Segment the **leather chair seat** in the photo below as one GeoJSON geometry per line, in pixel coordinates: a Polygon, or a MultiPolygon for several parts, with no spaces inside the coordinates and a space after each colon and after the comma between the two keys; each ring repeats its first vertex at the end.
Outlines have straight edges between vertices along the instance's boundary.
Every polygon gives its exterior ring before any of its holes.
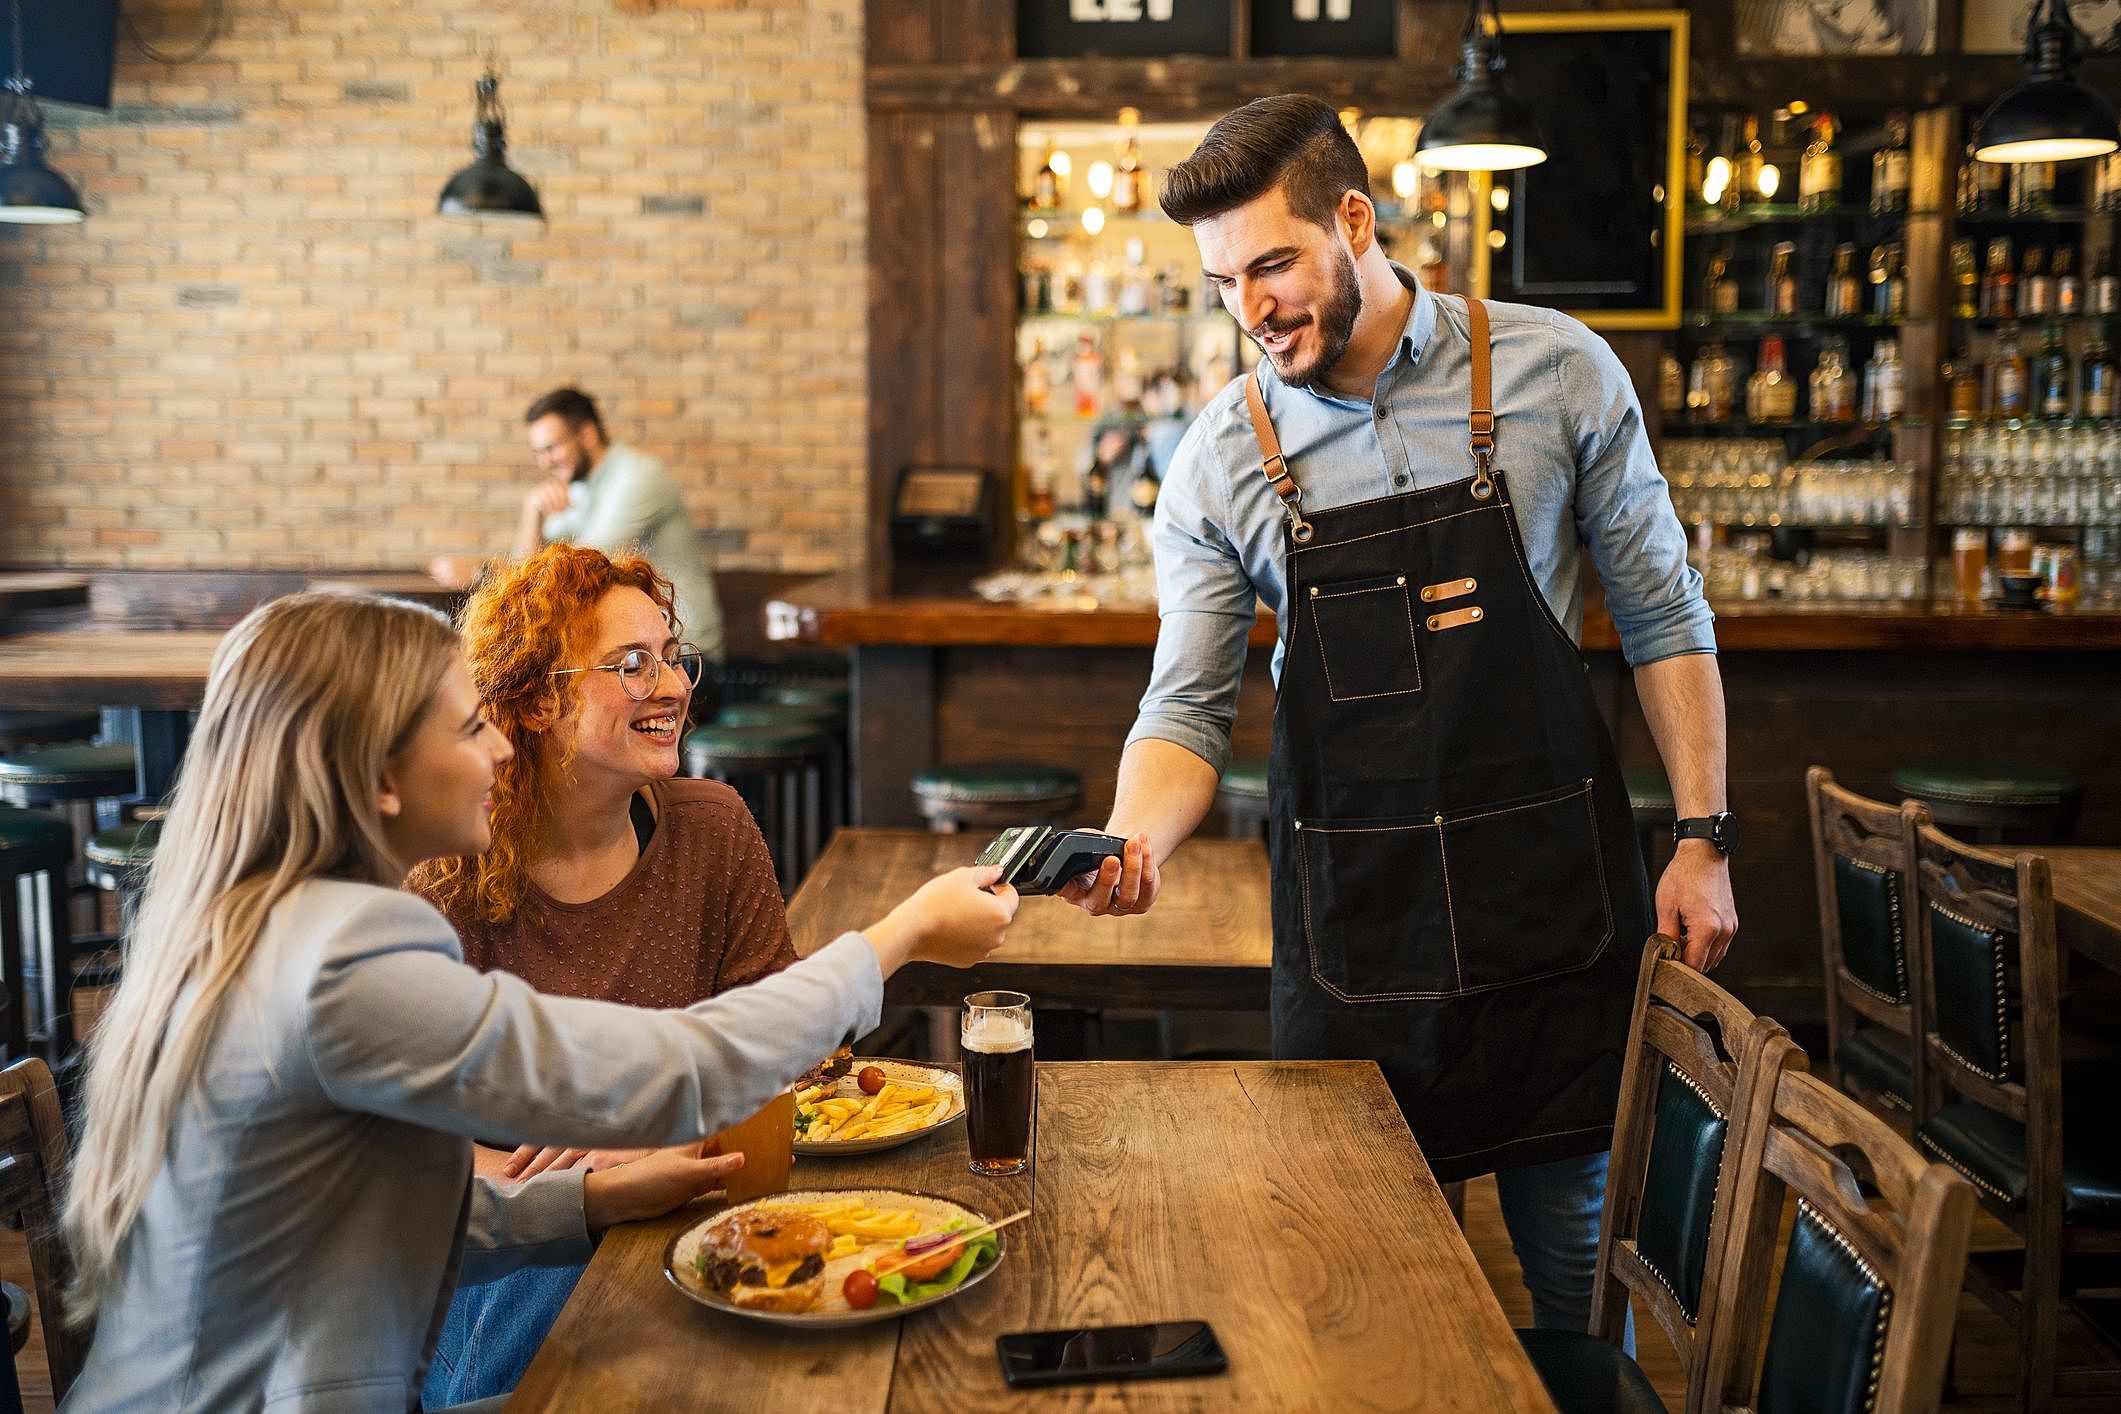
{"type": "Polygon", "coordinates": [[[1912,1110],[1913,1084],[1906,1040],[1883,1027],[1865,1027],[1852,1032],[1835,1052],[1835,1063],[1844,1081],[1853,1083],[1864,1091],[1890,1099],[1901,1109],[1912,1110]]]}
{"type": "Polygon", "coordinates": [[[916,797],[932,802],[986,805],[1029,804],[1079,797],[1083,782],[1079,774],[1065,768],[1021,762],[985,762],[933,768],[916,776],[911,786],[916,797]]]}
{"type": "Polygon", "coordinates": [[[1265,801],[1269,795],[1268,763],[1262,760],[1231,761],[1222,774],[1218,790],[1225,795],[1265,801]]]}
{"type": "Polygon", "coordinates": [[[1518,1329],[1515,1334],[1561,1414],[1666,1414],[1666,1408],[1637,1363],[1617,1347],[1588,1332],[1545,1329],[1518,1329]]]}
{"type": "Polygon", "coordinates": [[[2042,766],[2020,763],[1927,763],[1901,767],[1893,772],[1892,783],[1902,794],[1916,799],[1976,805],[2059,807],[2083,793],[2083,782],[2070,774],[2042,766]]]}
{"type": "Polygon", "coordinates": [[[135,747],[128,745],[91,745],[79,744],[22,751],[0,756],[0,797],[18,804],[32,805],[60,801],[132,795],[136,785],[135,747]]]}
{"type": "Polygon", "coordinates": [[[776,762],[813,757],[822,762],[830,752],[830,741],[813,727],[798,722],[773,725],[712,725],[694,730],[685,738],[684,751],[690,773],[704,776],[709,762],[728,763],[776,762]]]}
{"type": "Polygon", "coordinates": [[[24,855],[55,851],[70,854],[73,840],[72,825],[62,817],[41,812],[0,807],[0,863],[5,863],[8,855],[19,852],[24,855]]]}
{"type": "MultiPolygon", "coordinates": [[[[2069,1227],[2121,1228],[2121,1138],[2111,1122],[2110,1105],[2114,1085],[2121,1080],[2121,1072],[2109,1065],[2064,1074],[2063,1223],[2069,1227]]],[[[2025,1207],[2028,1176],[2024,1127],[2008,1117],[1968,1100],[1941,1107],[1916,1135],[1923,1147],[1946,1161],[1989,1196],[2020,1210],[2025,1207]]]]}
{"type": "Polygon", "coordinates": [[[1785,1253],[1761,1369],[1757,1407],[1763,1410],[1861,1411],[1871,1407],[1882,1328],[1887,1317],[1886,1290],[1845,1239],[1806,1205],[1801,1205],[1785,1253]]]}

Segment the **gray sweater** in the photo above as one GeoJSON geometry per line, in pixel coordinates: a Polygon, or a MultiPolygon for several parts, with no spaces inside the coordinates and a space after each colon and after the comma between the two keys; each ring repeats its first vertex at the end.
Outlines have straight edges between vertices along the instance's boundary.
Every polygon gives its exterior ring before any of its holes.
{"type": "Polygon", "coordinates": [[[471,1176],[472,1135],[498,1142],[636,1147],[694,1140],[744,1117],[847,1039],[876,1025],[883,986],[872,948],[852,933],[776,976],[684,1009],[657,1012],[539,994],[508,973],[480,973],[461,963],[458,941],[440,914],[418,897],[373,885],[319,878],[300,887],[274,910],[191,1092],[178,1102],[172,1150],[121,1253],[122,1286],[103,1310],[86,1368],[65,1409],[409,1411],[416,1400],[454,1285],[526,1266],[587,1261],[580,1170],[506,1187],[471,1176]]]}

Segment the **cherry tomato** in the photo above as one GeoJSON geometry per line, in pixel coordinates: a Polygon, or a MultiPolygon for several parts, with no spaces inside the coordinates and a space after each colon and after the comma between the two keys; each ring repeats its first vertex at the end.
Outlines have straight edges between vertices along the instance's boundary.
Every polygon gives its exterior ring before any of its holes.
{"type": "Polygon", "coordinates": [[[856,1310],[867,1310],[874,1306],[878,1295],[878,1282],[873,1273],[864,1268],[858,1268],[848,1274],[843,1283],[842,1293],[849,1306],[856,1310]]]}
{"type": "Polygon", "coordinates": [[[887,1077],[880,1067],[866,1066],[858,1073],[857,1080],[858,1086],[864,1094],[874,1095],[880,1092],[887,1082],[887,1077]]]}
{"type": "Polygon", "coordinates": [[[910,1282],[928,1281],[938,1276],[955,1263],[963,1248],[962,1241],[952,1241],[894,1268],[910,1282]]]}

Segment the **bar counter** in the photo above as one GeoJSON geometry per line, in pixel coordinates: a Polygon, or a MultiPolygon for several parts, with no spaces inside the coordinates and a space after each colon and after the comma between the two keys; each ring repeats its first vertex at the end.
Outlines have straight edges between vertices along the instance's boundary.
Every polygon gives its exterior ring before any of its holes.
{"type": "MultiPolygon", "coordinates": [[[[1728,708],[1730,800],[1745,833],[1733,869],[1743,933],[1726,972],[1753,1004],[1800,1023],[1820,1014],[1818,925],[1803,788],[1804,767],[1824,763],[1851,789],[1888,797],[1895,768],[1922,760],[2028,761],[2075,771],[2087,786],[2078,844],[2121,845],[2121,760],[2111,748],[2113,703],[2121,700],[2121,614],[2081,610],[2020,612],[1930,606],[1741,603],[1719,610],[1717,633],[1728,708]]],[[[847,651],[855,685],[856,823],[917,826],[910,779],[930,764],[1017,758],[1070,766],[1085,777],[1084,822],[1101,823],[1110,809],[1116,762],[1148,677],[1158,619],[1148,605],[1063,609],[984,603],[966,591],[875,593],[855,575],[793,585],[766,603],[767,635],[847,651]]],[[[1587,609],[1584,648],[1593,684],[1625,765],[1659,764],[1610,620],[1596,601],[1587,609]]],[[[1274,694],[1267,668],[1275,633],[1270,614],[1255,623],[1232,741],[1237,757],[1264,758],[1268,749],[1274,694]]]]}

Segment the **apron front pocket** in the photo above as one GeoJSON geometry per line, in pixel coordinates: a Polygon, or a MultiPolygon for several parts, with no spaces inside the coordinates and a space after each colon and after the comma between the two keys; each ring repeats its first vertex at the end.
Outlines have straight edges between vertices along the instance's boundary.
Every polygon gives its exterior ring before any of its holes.
{"type": "Polygon", "coordinates": [[[1393,574],[1312,586],[1307,595],[1330,700],[1347,701],[1419,692],[1421,681],[1412,597],[1405,574],[1393,574]]]}
{"type": "Polygon", "coordinates": [[[1451,815],[1441,832],[1455,938],[1468,991],[1504,986],[1586,968],[1601,955],[1613,936],[1613,915],[1591,781],[1562,790],[1451,815]]]}
{"type": "Polygon", "coordinates": [[[1313,979],[1330,993],[1349,1002],[1432,1000],[1488,990],[1580,969],[1597,960],[1611,940],[1614,925],[1589,782],[1555,793],[1512,800],[1447,816],[1397,820],[1304,820],[1294,829],[1303,919],[1313,979]]]}

